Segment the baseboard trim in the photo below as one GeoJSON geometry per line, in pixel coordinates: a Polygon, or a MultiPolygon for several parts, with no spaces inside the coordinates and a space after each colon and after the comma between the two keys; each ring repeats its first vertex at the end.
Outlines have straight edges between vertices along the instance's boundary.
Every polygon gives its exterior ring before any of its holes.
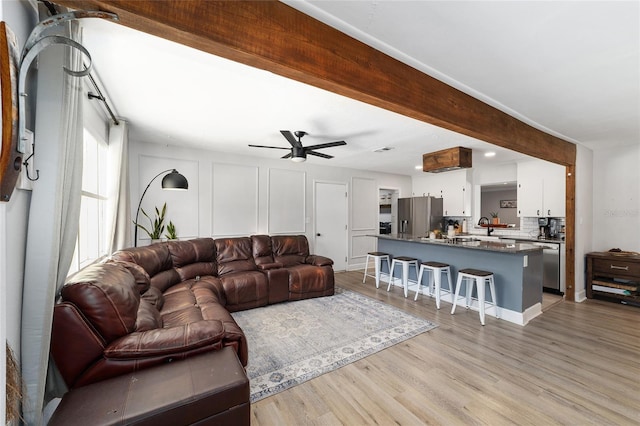
{"type": "MultiPolygon", "coordinates": [[[[528,308],[523,312],[519,312],[499,307],[498,308],[500,319],[522,326],[526,325],[530,321],[542,313],[542,304],[539,302],[528,308]]],[[[453,295],[449,293],[441,294],[441,301],[453,305],[453,295]]],[[[387,273],[381,272],[380,281],[380,287],[387,287],[389,278],[387,273]]],[[[417,282],[409,280],[409,294],[415,294],[417,282]]],[[[470,309],[479,312],[479,305],[478,300],[472,299],[470,309]]],[[[495,310],[491,307],[485,310],[485,316],[496,317],[495,310]]],[[[400,278],[394,277],[392,284],[394,286],[403,287],[400,278]]],[[[428,286],[423,285],[421,289],[421,297],[430,297],[424,292],[428,290],[428,286]]],[[[465,306],[459,304],[456,309],[465,309],[465,306]]],[[[364,265],[359,269],[364,270],[364,265]]]]}
{"type": "Polygon", "coordinates": [[[574,298],[575,302],[583,302],[587,300],[586,294],[586,290],[583,290],[575,292],[574,298]]]}

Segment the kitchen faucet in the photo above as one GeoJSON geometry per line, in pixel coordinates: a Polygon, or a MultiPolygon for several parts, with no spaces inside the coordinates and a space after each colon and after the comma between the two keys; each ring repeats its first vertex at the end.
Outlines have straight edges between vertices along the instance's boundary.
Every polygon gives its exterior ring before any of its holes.
{"type": "Polygon", "coordinates": [[[488,218],[486,217],[481,217],[479,220],[478,225],[487,225],[487,236],[490,236],[491,234],[494,230],[494,228],[490,227],[490,222],[488,218]]]}

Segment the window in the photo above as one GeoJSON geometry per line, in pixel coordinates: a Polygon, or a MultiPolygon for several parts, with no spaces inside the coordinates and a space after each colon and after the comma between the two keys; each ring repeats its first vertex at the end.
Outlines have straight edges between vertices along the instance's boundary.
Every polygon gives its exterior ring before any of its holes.
{"type": "Polygon", "coordinates": [[[81,207],[78,234],[74,256],[69,274],[73,273],[86,266],[103,256],[107,255],[107,245],[105,219],[105,215],[107,200],[107,162],[108,154],[106,141],[96,137],[88,130],[84,128],[84,139],[82,188],[81,207]]]}

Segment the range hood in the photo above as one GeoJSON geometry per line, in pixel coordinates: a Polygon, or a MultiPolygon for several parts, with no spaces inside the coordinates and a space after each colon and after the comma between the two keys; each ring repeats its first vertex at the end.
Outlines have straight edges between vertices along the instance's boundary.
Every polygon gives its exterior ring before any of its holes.
{"type": "Polygon", "coordinates": [[[423,154],[423,171],[426,172],[437,173],[467,168],[472,168],[472,149],[461,147],[456,147],[430,153],[423,154]]]}

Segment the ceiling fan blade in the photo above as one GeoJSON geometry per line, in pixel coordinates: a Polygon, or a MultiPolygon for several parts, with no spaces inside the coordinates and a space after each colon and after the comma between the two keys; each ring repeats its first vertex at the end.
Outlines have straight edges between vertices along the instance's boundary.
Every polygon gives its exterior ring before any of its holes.
{"type": "Polygon", "coordinates": [[[247,146],[251,147],[266,148],[275,149],[279,149],[290,150],[290,148],[282,147],[269,146],[257,145],[250,144],[247,146]]]}
{"type": "Polygon", "coordinates": [[[317,152],[309,150],[305,150],[306,154],[311,155],[317,156],[323,158],[329,159],[333,158],[333,156],[317,152]]]}
{"type": "Polygon", "coordinates": [[[319,144],[306,147],[306,149],[316,149],[327,148],[337,146],[341,146],[346,145],[346,141],[337,141],[335,142],[334,142],[319,144]]]}
{"type": "Polygon", "coordinates": [[[290,131],[286,130],[280,130],[281,133],[293,147],[299,147],[302,145],[301,144],[290,131]]]}
{"type": "Polygon", "coordinates": [[[284,156],[280,158],[285,159],[291,158],[292,154],[290,153],[289,153],[284,156]]]}

